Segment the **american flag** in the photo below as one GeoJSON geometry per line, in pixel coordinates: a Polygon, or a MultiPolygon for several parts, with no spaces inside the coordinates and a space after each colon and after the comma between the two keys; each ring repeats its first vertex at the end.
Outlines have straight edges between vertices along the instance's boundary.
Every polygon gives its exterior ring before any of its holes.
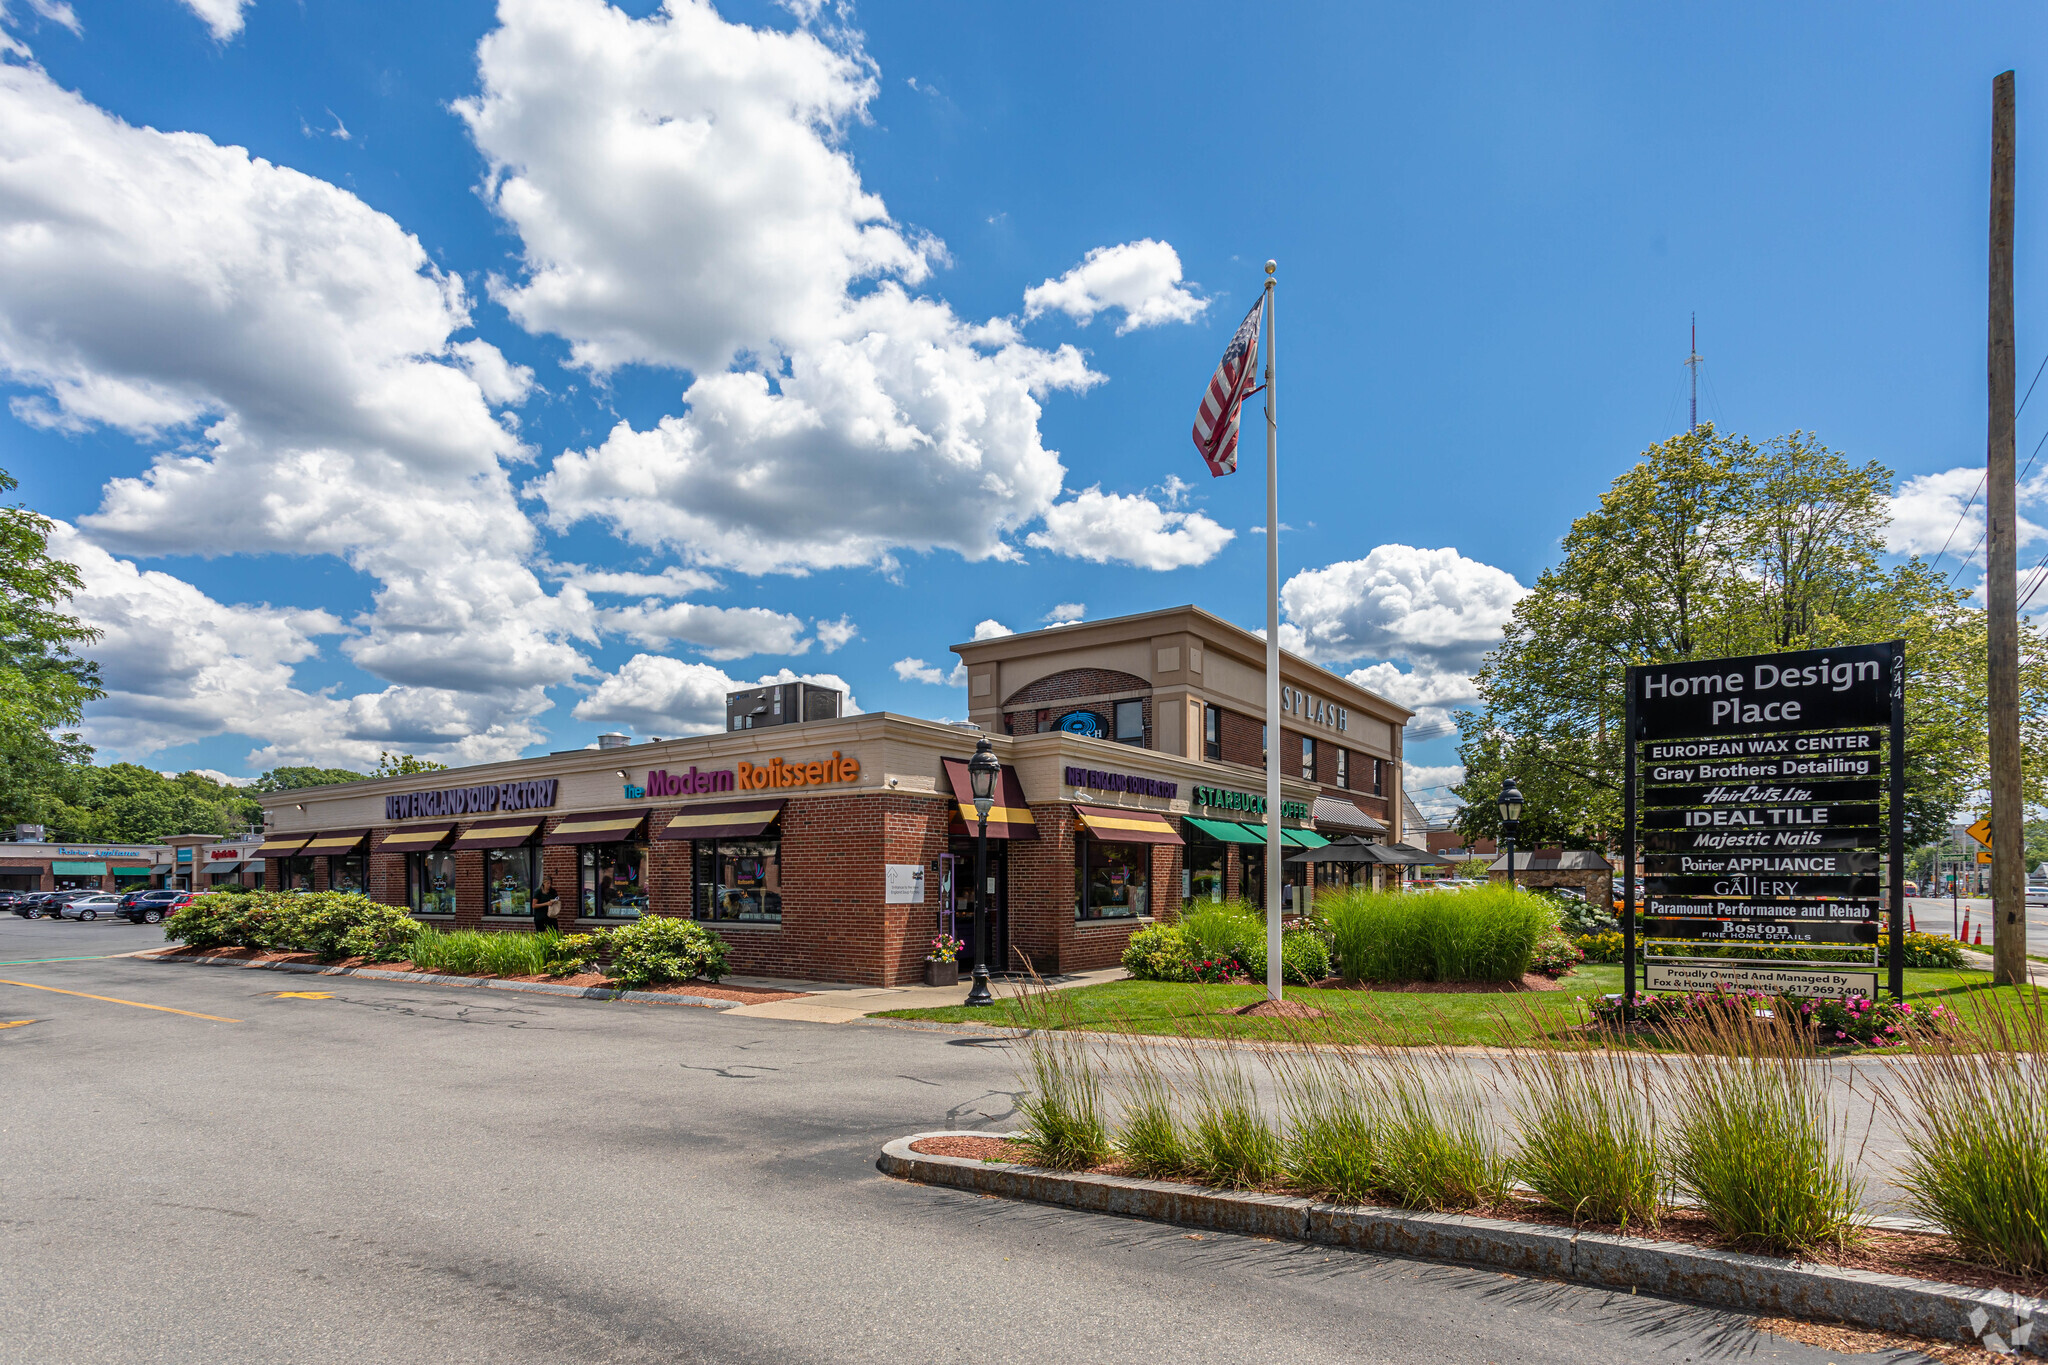
{"type": "Polygon", "coordinates": [[[1214,477],[1235,472],[1242,403],[1255,391],[1256,365],[1264,301],[1263,295],[1246,317],[1229,344],[1205,394],[1192,430],[1194,442],[1214,477]]]}

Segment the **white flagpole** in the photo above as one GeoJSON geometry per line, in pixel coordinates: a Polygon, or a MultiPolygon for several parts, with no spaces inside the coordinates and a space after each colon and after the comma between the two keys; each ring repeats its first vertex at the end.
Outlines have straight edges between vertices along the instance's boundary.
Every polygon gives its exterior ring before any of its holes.
{"type": "Polygon", "coordinates": [[[1265,374],[1267,442],[1267,570],[1268,586],[1266,651],[1267,809],[1266,899],[1267,905],[1267,987],[1269,1000],[1279,1001],[1282,996],[1281,890],[1283,881],[1281,770],[1279,603],[1279,577],[1277,493],[1277,407],[1276,368],[1277,330],[1274,310],[1276,262],[1269,260],[1265,266],[1265,374]]]}

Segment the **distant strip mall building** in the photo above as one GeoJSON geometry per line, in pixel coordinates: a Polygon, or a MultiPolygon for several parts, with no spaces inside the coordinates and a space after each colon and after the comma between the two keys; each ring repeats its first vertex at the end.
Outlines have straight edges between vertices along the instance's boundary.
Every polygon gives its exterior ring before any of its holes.
{"type": "MultiPolygon", "coordinates": [[[[1194,606],[954,645],[966,669],[968,725],[879,713],[822,718],[816,688],[786,700],[769,689],[721,734],[570,751],[466,769],[265,794],[267,886],[358,889],[430,921],[460,928],[531,928],[534,889],[552,881],[564,931],[588,930],[654,913],[710,922],[730,942],[732,969],[740,974],[895,985],[920,978],[932,938],[946,931],[973,942],[974,915],[988,909],[997,969],[1080,970],[1115,965],[1130,935],[1161,907],[1240,896],[1263,902],[1264,642],[1194,606]],[[989,881],[973,887],[974,815],[964,765],[984,731],[1004,768],[989,826],[989,881]]],[[[1308,661],[1283,653],[1283,822],[1290,845],[1307,849],[1348,834],[1391,845],[1402,840],[1401,735],[1411,712],[1308,661]]],[[[1288,865],[1289,900],[1310,869],[1288,865]]]]}

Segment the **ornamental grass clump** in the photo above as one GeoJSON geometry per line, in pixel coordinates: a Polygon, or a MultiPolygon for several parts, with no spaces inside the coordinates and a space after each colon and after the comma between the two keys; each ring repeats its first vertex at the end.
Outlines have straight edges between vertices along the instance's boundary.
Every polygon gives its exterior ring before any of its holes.
{"type": "Polygon", "coordinates": [[[1114,1150],[1132,1174],[1146,1178],[1170,1178],[1183,1174],[1189,1167],[1188,1143],[1174,1106],[1174,1086],[1163,1065],[1157,1048],[1134,1040],[1124,1044],[1119,1068],[1120,1114],[1113,1133],[1114,1150]]]}
{"type": "Polygon", "coordinates": [[[1883,1097],[1904,1133],[1909,1155],[1898,1183],[1917,1214],[1945,1230],[1971,1258],[2029,1276],[2048,1273],[2048,1062],[2048,996],[2036,991],[2007,1011],[1982,1001],[1944,1031],[1915,1041],[1915,1055],[1890,1061],[1892,1084],[1883,1097]]]}
{"type": "Polygon", "coordinates": [[[1556,924],[1554,905],[1543,897],[1498,884],[1453,891],[1376,892],[1358,887],[1319,894],[1319,911],[1330,932],[1338,970],[1347,981],[1519,981],[1529,970],[1537,945],[1556,924]]]}
{"type": "Polygon", "coordinates": [[[1052,991],[1034,983],[1016,1000],[1018,1011],[1030,1028],[1022,1041],[1026,1061],[1017,1108],[1026,1125],[1014,1140],[1034,1164],[1056,1170],[1084,1170],[1106,1161],[1112,1149],[1102,1113],[1100,1064],[1087,1034],[1066,1027],[1073,1022],[1070,1007],[1052,991]]]}
{"type": "Polygon", "coordinates": [[[1622,1038],[1602,1031],[1583,1050],[1540,1045],[1511,1054],[1507,1064],[1518,1091],[1512,1107],[1521,1138],[1514,1160],[1515,1174],[1539,1197],[1577,1222],[1654,1228],[1665,1201],[1666,1164],[1659,1124],[1655,1064],[1647,1054],[1628,1048],[1622,1038]]]}
{"type": "Polygon", "coordinates": [[[1187,1169],[1210,1185],[1228,1189],[1253,1188],[1270,1183],[1282,1174],[1283,1145],[1279,1134],[1263,1113],[1256,1085],[1242,1065],[1236,1047],[1211,1050],[1186,1038],[1182,1043],[1193,1079],[1193,1117],[1189,1127],[1187,1169]]]}
{"type": "Polygon", "coordinates": [[[1829,1244],[1843,1245],[1857,1237],[1862,1188],[1847,1152],[1847,1129],[1830,1100],[1831,1065],[1815,1055],[1804,1026],[1799,1021],[1756,1017],[1763,1012],[1710,1009],[1693,1013],[1672,1031],[1682,1051],[1671,1063],[1671,1166],[1677,1191],[1705,1213],[1724,1237],[1777,1252],[1804,1252],[1829,1244]]]}
{"type": "Polygon", "coordinates": [[[1371,1065],[1378,1091],[1374,1104],[1380,1110],[1374,1182],[1379,1192],[1406,1207],[1442,1212],[1474,1208],[1498,1202],[1505,1196],[1513,1173],[1512,1162],[1497,1143],[1498,1124],[1488,1112],[1485,1082],[1465,1059],[1443,1046],[1371,1048],[1371,1065]]]}
{"type": "Polygon", "coordinates": [[[1273,1055],[1288,1126],[1282,1166],[1290,1183],[1305,1193],[1341,1204],[1365,1203],[1382,1185],[1377,1159],[1379,1119],[1372,1102],[1373,1091],[1362,1075],[1357,1053],[1308,1046],[1273,1055]]]}

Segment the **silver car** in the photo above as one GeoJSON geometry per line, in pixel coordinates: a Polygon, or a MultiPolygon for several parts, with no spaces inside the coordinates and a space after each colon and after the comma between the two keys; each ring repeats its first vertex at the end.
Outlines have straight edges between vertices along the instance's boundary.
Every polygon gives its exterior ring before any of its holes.
{"type": "Polygon", "coordinates": [[[112,917],[118,910],[121,897],[108,893],[99,893],[70,900],[58,908],[60,918],[92,921],[103,916],[112,917]]]}
{"type": "Polygon", "coordinates": [[[2048,882],[2031,882],[2026,886],[2025,895],[2025,904],[2029,906],[2048,906],[2048,882]]]}

